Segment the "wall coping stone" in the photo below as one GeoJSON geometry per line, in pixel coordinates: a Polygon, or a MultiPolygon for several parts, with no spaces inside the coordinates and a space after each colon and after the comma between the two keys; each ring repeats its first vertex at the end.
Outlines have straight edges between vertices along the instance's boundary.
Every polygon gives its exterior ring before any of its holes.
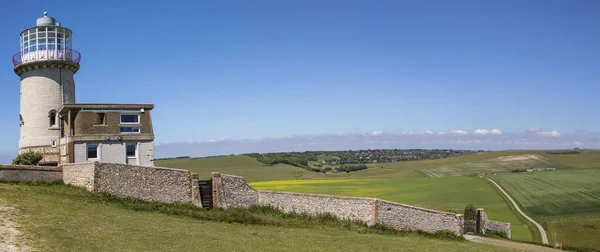
{"type": "MultiPolygon", "coordinates": [[[[128,166],[134,168],[154,169],[158,170],[162,170],[175,171],[179,172],[192,174],[193,173],[188,170],[184,169],[169,168],[165,167],[161,167],[151,166],[153,167],[147,166],[133,165],[118,163],[99,162],[95,161],[97,162],[93,162],[97,165],[106,165],[104,164],[112,165],[123,165],[128,166]]],[[[82,162],[78,163],[73,163],[75,164],[79,164],[92,163],[92,162],[82,162]]]]}
{"type": "Polygon", "coordinates": [[[325,194],[303,193],[293,192],[275,191],[265,190],[257,190],[250,186],[250,187],[256,191],[261,192],[279,194],[293,195],[300,196],[319,197],[324,198],[322,197],[329,198],[346,199],[350,199],[369,200],[371,201],[380,199],[375,198],[360,197],[346,196],[331,195],[325,194]]]}
{"type": "Polygon", "coordinates": [[[61,172],[63,168],[58,167],[48,166],[42,166],[22,165],[16,165],[0,164],[0,170],[22,170],[41,171],[48,171],[61,172]]]}
{"type": "Polygon", "coordinates": [[[430,209],[419,207],[414,206],[391,201],[383,200],[377,198],[376,200],[390,204],[397,205],[405,207],[419,210],[429,212],[438,214],[451,215],[457,217],[462,216],[462,214],[459,214],[441,211],[430,209]]]}

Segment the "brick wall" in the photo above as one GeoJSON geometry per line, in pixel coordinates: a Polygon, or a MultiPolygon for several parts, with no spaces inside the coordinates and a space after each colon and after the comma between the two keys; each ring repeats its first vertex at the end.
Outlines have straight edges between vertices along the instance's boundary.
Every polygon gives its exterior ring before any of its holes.
{"type": "Polygon", "coordinates": [[[38,181],[49,182],[53,182],[62,180],[61,173],[61,169],[54,167],[34,166],[16,165],[0,165],[0,181],[16,181],[31,182],[38,181]]]}
{"type": "Polygon", "coordinates": [[[371,198],[349,197],[312,194],[266,191],[256,190],[248,185],[242,177],[213,173],[213,189],[215,197],[214,204],[219,207],[225,208],[248,207],[255,204],[275,207],[285,212],[302,212],[310,214],[329,213],[334,215],[341,219],[346,219],[364,221],[367,225],[382,224],[396,229],[407,230],[419,230],[429,232],[444,230],[452,231],[458,235],[462,235],[464,222],[461,214],[448,213],[427,209],[371,198]]]}

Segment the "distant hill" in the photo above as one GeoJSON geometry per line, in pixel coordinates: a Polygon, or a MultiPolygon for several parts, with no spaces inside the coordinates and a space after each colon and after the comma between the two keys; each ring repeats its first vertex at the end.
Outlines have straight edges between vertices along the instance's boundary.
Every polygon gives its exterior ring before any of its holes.
{"type": "Polygon", "coordinates": [[[190,158],[163,160],[156,160],[156,166],[186,169],[199,173],[201,177],[209,178],[211,172],[221,172],[245,177],[249,181],[285,180],[294,179],[354,178],[391,178],[453,176],[472,176],[482,173],[500,172],[509,173],[516,168],[543,168],[550,167],[562,169],[577,168],[589,168],[600,167],[600,151],[583,151],[579,154],[551,154],[546,150],[532,151],[527,150],[517,151],[493,151],[432,160],[409,161],[392,163],[372,163],[367,165],[368,169],[349,173],[326,174],[313,172],[286,164],[266,165],[249,156],[243,155],[235,155],[205,158],[190,158]]]}

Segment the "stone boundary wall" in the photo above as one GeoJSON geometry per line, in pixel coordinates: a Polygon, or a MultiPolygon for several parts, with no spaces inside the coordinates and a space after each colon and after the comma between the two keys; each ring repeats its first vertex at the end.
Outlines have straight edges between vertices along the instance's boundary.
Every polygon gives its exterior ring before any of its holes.
{"type": "Polygon", "coordinates": [[[84,162],[82,163],[65,164],[61,166],[63,170],[62,178],[65,183],[77,186],[84,187],[89,191],[97,193],[106,193],[120,197],[131,197],[149,201],[171,203],[191,203],[201,208],[200,191],[198,185],[198,174],[184,170],[167,168],[139,166],[112,163],[84,162]]]}
{"type": "Polygon", "coordinates": [[[230,208],[246,208],[258,203],[258,191],[248,185],[243,177],[228,175],[222,175],[219,173],[212,173],[213,193],[213,203],[215,206],[219,206],[225,209],[230,208]]]}
{"type": "Polygon", "coordinates": [[[93,192],[94,190],[94,177],[95,163],[72,163],[68,164],[64,164],[60,166],[62,169],[62,178],[64,183],[86,188],[88,191],[93,192]]]}
{"type": "Polygon", "coordinates": [[[463,232],[464,220],[462,214],[457,214],[416,207],[378,199],[375,212],[377,223],[397,229],[406,230],[418,230],[428,232],[434,232],[442,230],[449,230],[461,236],[463,232]]]}
{"type": "Polygon", "coordinates": [[[193,198],[200,193],[194,193],[193,189],[194,179],[197,185],[198,175],[193,174],[186,170],[118,164],[108,163],[96,163],[94,173],[94,192],[103,192],[122,197],[133,197],[144,200],[171,203],[183,203],[194,202],[193,198]]]}
{"type": "Polygon", "coordinates": [[[5,181],[9,182],[13,181],[32,182],[40,181],[47,182],[53,182],[62,180],[62,172],[60,168],[48,166],[39,166],[17,165],[0,165],[0,181],[5,181]]]}
{"type": "Polygon", "coordinates": [[[511,223],[507,223],[490,220],[488,218],[486,213],[483,208],[479,208],[478,211],[480,215],[481,224],[482,232],[484,233],[491,230],[501,232],[506,234],[509,239],[511,238],[511,223]]]}
{"type": "Polygon", "coordinates": [[[256,190],[247,184],[242,177],[212,173],[214,202],[216,207],[226,208],[244,208],[254,205],[271,206],[286,212],[295,212],[312,214],[329,213],[334,215],[341,219],[359,220],[369,225],[379,224],[402,230],[418,230],[428,232],[434,232],[444,230],[449,230],[462,237],[464,220],[462,215],[421,208],[372,198],[351,197],[300,193],[265,191],[256,190]]]}
{"type": "Polygon", "coordinates": [[[298,193],[268,191],[258,191],[258,205],[272,206],[284,212],[288,212],[307,213],[313,215],[324,213],[330,213],[341,219],[352,220],[358,220],[371,225],[375,225],[374,208],[376,203],[376,199],[370,198],[349,197],[298,193]]]}

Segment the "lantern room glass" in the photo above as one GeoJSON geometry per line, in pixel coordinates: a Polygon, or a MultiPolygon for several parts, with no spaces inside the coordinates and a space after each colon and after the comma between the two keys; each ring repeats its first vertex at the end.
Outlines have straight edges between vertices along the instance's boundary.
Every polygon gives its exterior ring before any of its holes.
{"type": "Polygon", "coordinates": [[[72,34],[70,30],[64,27],[50,26],[42,26],[28,29],[21,33],[20,42],[21,42],[20,49],[22,54],[26,54],[30,52],[39,51],[70,51],[72,48],[72,34]]]}

